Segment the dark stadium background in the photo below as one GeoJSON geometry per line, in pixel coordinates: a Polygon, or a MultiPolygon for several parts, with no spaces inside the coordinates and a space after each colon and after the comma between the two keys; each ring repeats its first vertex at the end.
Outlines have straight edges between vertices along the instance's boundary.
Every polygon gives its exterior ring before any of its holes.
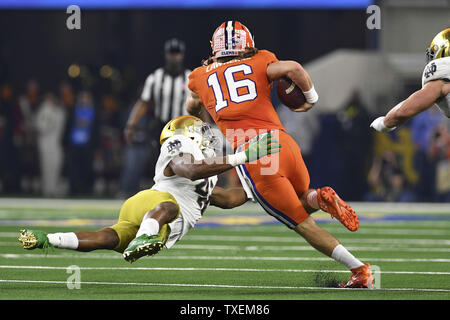
{"type": "MultiPolygon", "coordinates": [[[[223,21],[233,19],[241,21],[253,32],[257,48],[274,51],[279,59],[293,59],[305,64],[334,50],[342,48],[366,50],[370,51],[379,49],[378,33],[366,27],[367,14],[364,9],[276,10],[250,9],[192,10],[85,10],[81,10],[81,30],[67,30],[66,25],[67,14],[64,9],[46,10],[0,10],[0,85],[9,84],[13,90],[13,100],[25,93],[30,79],[38,82],[40,95],[52,92],[58,96],[61,83],[67,83],[72,86],[75,94],[81,90],[87,90],[92,93],[96,109],[101,110],[105,95],[113,99],[120,121],[116,121],[116,139],[120,140],[114,165],[108,164],[108,153],[101,141],[95,147],[103,161],[101,167],[109,170],[94,170],[93,180],[103,178],[113,183],[110,189],[81,196],[86,197],[120,197],[120,182],[123,159],[120,153],[124,146],[122,131],[127,114],[139,95],[146,76],[164,63],[163,45],[168,38],[176,37],[186,42],[185,66],[193,69],[210,54],[210,41],[213,30],[223,21]],[[69,65],[77,65],[84,68],[83,75],[73,78],[68,75],[69,65]],[[116,77],[104,78],[99,74],[101,67],[106,65],[114,68],[116,77]]],[[[306,159],[311,174],[311,186],[332,185],[340,192],[341,196],[351,201],[364,201],[370,192],[367,179],[374,151],[374,133],[369,127],[370,121],[382,113],[368,110],[362,106],[363,114],[356,120],[351,132],[345,130],[337,113],[327,113],[319,115],[320,129],[316,137],[311,156],[306,159]]],[[[20,147],[16,147],[14,152],[2,157],[2,174],[8,173],[10,180],[21,181],[25,172],[39,177],[38,155],[24,162],[21,158],[20,147]]],[[[437,196],[432,187],[434,171],[427,166],[421,165],[417,168],[421,178],[408,188],[413,197],[404,197],[403,201],[445,201],[449,195],[437,196]]],[[[13,196],[40,196],[40,188],[25,188],[19,182],[7,189],[4,183],[0,195],[13,196]]],[[[421,85],[418,78],[416,83],[400,86],[402,99],[421,85]]],[[[145,174],[143,187],[150,187],[153,173],[150,168],[145,174]]],[[[62,176],[67,176],[67,163],[62,176]]],[[[419,164],[424,161],[419,154],[419,164]]],[[[347,75],[341,74],[344,82],[347,75]]],[[[380,199],[392,201],[397,199],[380,199]]]]}
{"type": "Polygon", "coordinates": [[[254,35],[257,47],[274,51],[280,59],[293,59],[304,63],[338,48],[371,48],[375,46],[374,36],[365,26],[367,15],[364,10],[167,10],[85,10],[81,9],[81,30],[69,30],[65,27],[68,16],[64,10],[22,10],[0,11],[1,36],[2,80],[11,80],[20,86],[27,78],[38,77],[42,86],[51,89],[67,77],[67,68],[71,63],[87,64],[97,76],[100,66],[107,64],[120,68],[125,73],[128,89],[123,91],[124,96],[130,96],[130,90],[135,91],[149,73],[163,63],[163,46],[165,41],[172,37],[178,37],[186,42],[187,49],[185,61],[187,66],[194,68],[210,54],[210,42],[213,31],[222,22],[229,19],[241,21],[247,25],[254,35]]]}

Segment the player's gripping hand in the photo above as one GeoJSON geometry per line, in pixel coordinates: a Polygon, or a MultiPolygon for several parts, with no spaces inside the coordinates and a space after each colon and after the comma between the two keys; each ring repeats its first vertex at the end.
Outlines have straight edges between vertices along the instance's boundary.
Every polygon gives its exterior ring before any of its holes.
{"type": "Polygon", "coordinates": [[[384,121],[385,117],[383,116],[381,117],[379,117],[372,122],[370,126],[371,127],[380,132],[389,132],[396,129],[396,127],[391,127],[393,128],[387,127],[385,126],[384,121]]]}
{"type": "Polygon", "coordinates": [[[270,154],[274,154],[279,152],[281,147],[277,139],[275,139],[270,133],[267,133],[257,136],[257,140],[251,143],[248,148],[244,151],[246,156],[246,162],[251,162],[259,159],[265,156],[270,154]]]}
{"type": "Polygon", "coordinates": [[[301,107],[295,108],[289,108],[291,111],[296,112],[305,112],[311,109],[312,107],[313,109],[314,104],[306,102],[305,103],[300,106],[301,107]]]}
{"type": "Polygon", "coordinates": [[[270,133],[265,133],[255,137],[256,141],[251,142],[248,147],[248,148],[243,151],[237,153],[232,155],[227,155],[227,162],[234,167],[238,165],[241,165],[247,162],[251,162],[259,159],[265,156],[270,154],[274,154],[280,152],[281,145],[279,143],[270,133]]]}

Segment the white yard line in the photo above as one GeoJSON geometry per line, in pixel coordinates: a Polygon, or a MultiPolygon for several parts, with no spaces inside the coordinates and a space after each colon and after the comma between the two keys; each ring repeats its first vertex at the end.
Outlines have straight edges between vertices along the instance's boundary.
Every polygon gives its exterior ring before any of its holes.
{"type": "MultiPolygon", "coordinates": [[[[398,228],[394,229],[378,228],[368,228],[364,229],[361,229],[356,232],[355,235],[359,234],[390,235],[442,235],[450,237],[450,230],[422,229],[406,229],[398,228]]],[[[335,228],[325,227],[330,232],[336,234],[344,234],[349,235],[349,231],[345,229],[340,227],[335,228]]],[[[19,231],[15,232],[0,232],[0,237],[6,237],[4,238],[13,237],[18,237],[19,231]]],[[[243,237],[247,237],[245,234],[243,237]]],[[[293,238],[292,236],[287,238],[293,238]]],[[[204,237],[209,237],[208,235],[204,237]]]]}
{"type": "MultiPolygon", "coordinates": [[[[81,281],[80,285],[103,285],[126,286],[157,286],[180,287],[196,287],[219,288],[246,289],[282,289],[305,290],[342,290],[349,291],[362,290],[367,291],[367,289],[332,288],[320,287],[283,286],[255,286],[237,285],[215,284],[197,284],[175,283],[152,283],[120,282],[87,282],[81,281]]],[[[0,279],[0,283],[26,283],[49,284],[58,284],[67,285],[67,281],[28,280],[0,279]]],[[[450,292],[450,289],[439,289],[417,288],[381,288],[374,291],[407,291],[430,292],[450,292]]]]}
{"type": "MultiPolygon", "coordinates": [[[[307,244],[303,246],[294,245],[288,246],[246,246],[220,245],[207,245],[185,244],[178,244],[171,248],[170,251],[179,250],[210,250],[233,251],[309,251],[316,252],[316,249],[307,244]]],[[[432,252],[436,253],[441,252],[445,253],[450,252],[450,248],[446,248],[424,247],[416,248],[401,246],[370,247],[350,246],[346,246],[347,249],[353,251],[382,252],[432,252]]],[[[0,242],[0,247],[21,247],[20,242],[0,242]]]]}
{"type": "MultiPolygon", "coordinates": [[[[186,268],[174,267],[79,267],[80,270],[121,270],[144,271],[221,271],[244,272],[275,272],[298,273],[349,273],[349,270],[323,270],[301,269],[270,269],[248,268],[198,268],[190,267],[186,268]]],[[[68,267],[42,266],[22,266],[0,265],[0,269],[26,269],[49,270],[66,270],[68,267]]],[[[450,272],[433,272],[429,271],[425,272],[413,271],[379,271],[383,274],[396,274],[419,275],[450,275],[450,272]]]]}
{"type": "MultiPolygon", "coordinates": [[[[188,256],[177,255],[175,256],[159,255],[154,257],[150,257],[151,259],[160,260],[158,259],[165,260],[241,260],[264,261],[335,261],[327,257],[274,257],[268,256],[264,257],[254,256],[188,256]]],[[[78,259],[123,259],[122,255],[118,254],[94,254],[90,253],[82,254],[74,254],[62,253],[60,254],[0,254],[0,258],[11,259],[34,258],[42,259],[42,258],[65,259],[69,258],[78,259]]],[[[436,258],[431,259],[419,258],[415,259],[377,258],[367,258],[361,257],[360,260],[372,262],[397,262],[401,263],[406,262],[445,263],[450,263],[450,259],[436,258]]]]}
{"type": "MultiPolygon", "coordinates": [[[[276,243],[285,242],[293,243],[303,241],[300,237],[287,237],[265,236],[230,236],[200,235],[187,235],[182,239],[187,240],[211,241],[250,242],[272,242],[276,243]]],[[[388,238],[390,239],[382,238],[339,238],[340,242],[345,243],[368,243],[387,244],[391,245],[400,243],[404,244],[435,245],[450,245],[450,239],[422,239],[388,238]]]]}
{"type": "MultiPolygon", "coordinates": [[[[444,235],[450,237],[450,230],[446,229],[447,230],[420,229],[404,229],[398,228],[394,229],[380,228],[362,228],[355,232],[358,234],[378,234],[391,235],[444,235]]],[[[333,233],[345,234],[349,234],[348,230],[341,228],[324,228],[333,233]]]]}

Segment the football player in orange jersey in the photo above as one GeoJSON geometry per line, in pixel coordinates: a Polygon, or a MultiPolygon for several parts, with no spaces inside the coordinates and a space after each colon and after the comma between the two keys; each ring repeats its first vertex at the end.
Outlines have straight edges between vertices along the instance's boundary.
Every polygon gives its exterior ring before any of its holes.
{"type": "Polygon", "coordinates": [[[318,99],[313,83],[308,73],[296,61],[279,61],[271,51],[256,49],[250,30],[238,21],[225,21],[215,31],[212,38],[212,55],[190,74],[188,86],[191,91],[187,98],[186,107],[189,114],[198,115],[206,109],[221,131],[237,152],[243,151],[253,137],[265,131],[270,131],[283,147],[278,154],[265,157],[255,162],[237,166],[237,172],[243,184],[247,184],[250,196],[260,203],[265,211],[305,238],[314,248],[346,266],[352,271],[352,275],[347,283],[342,283],[341,287],[373,288],[373,278],[368,264],[364,264],[349,252],[330,234],[315,223],[310,214],[319,209],[329,213],[351,231],[358,230],[359,222],[355,211],[338,196],[332,188],[326,187],[317,190],[309,188],[310,179],[298,145],[285,131],[271,102],[270,95],[273,82],[285,76],[291,78],[303,92],[307,101],[296,109],[290,109],[295,112],[305,112],[312,108],[318,99]]]}

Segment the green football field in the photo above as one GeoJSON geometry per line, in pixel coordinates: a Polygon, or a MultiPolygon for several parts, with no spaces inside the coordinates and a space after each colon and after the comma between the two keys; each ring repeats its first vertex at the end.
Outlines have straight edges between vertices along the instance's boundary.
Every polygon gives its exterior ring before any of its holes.
{"type": "Polygon", "coordinates": [[[314,214],[316,221],[332,234],[358,258],[372,265],[377,289],[369,290],[336,288],[337,283],[348,280],[350,272],[341,265],[311,248],[303,239],[252,204],[228,211],[209,209],[197,227],[171,249],[165,249],[155,256],[143,258],[132,264],[127,263],[117,252],[104,250],[87,253],[57,249],[51,250],[46,254],[41,250],[23,250],[17,240],[19,228],[41,229],[49,232],[85,230],[95,230],[114,223],[122,201],[0,199],[0,299],[74,299],[91,300],[95,299],[208,300],[266,300],[417,299],[450,299],[450,205],[413,204],[409,205],[369,204],[353,204],[360,217],[360,230],[352,233],[323,213],[314,214]],[[80,281],[78,290],[74,279],[78,274],[80,281]]]}

